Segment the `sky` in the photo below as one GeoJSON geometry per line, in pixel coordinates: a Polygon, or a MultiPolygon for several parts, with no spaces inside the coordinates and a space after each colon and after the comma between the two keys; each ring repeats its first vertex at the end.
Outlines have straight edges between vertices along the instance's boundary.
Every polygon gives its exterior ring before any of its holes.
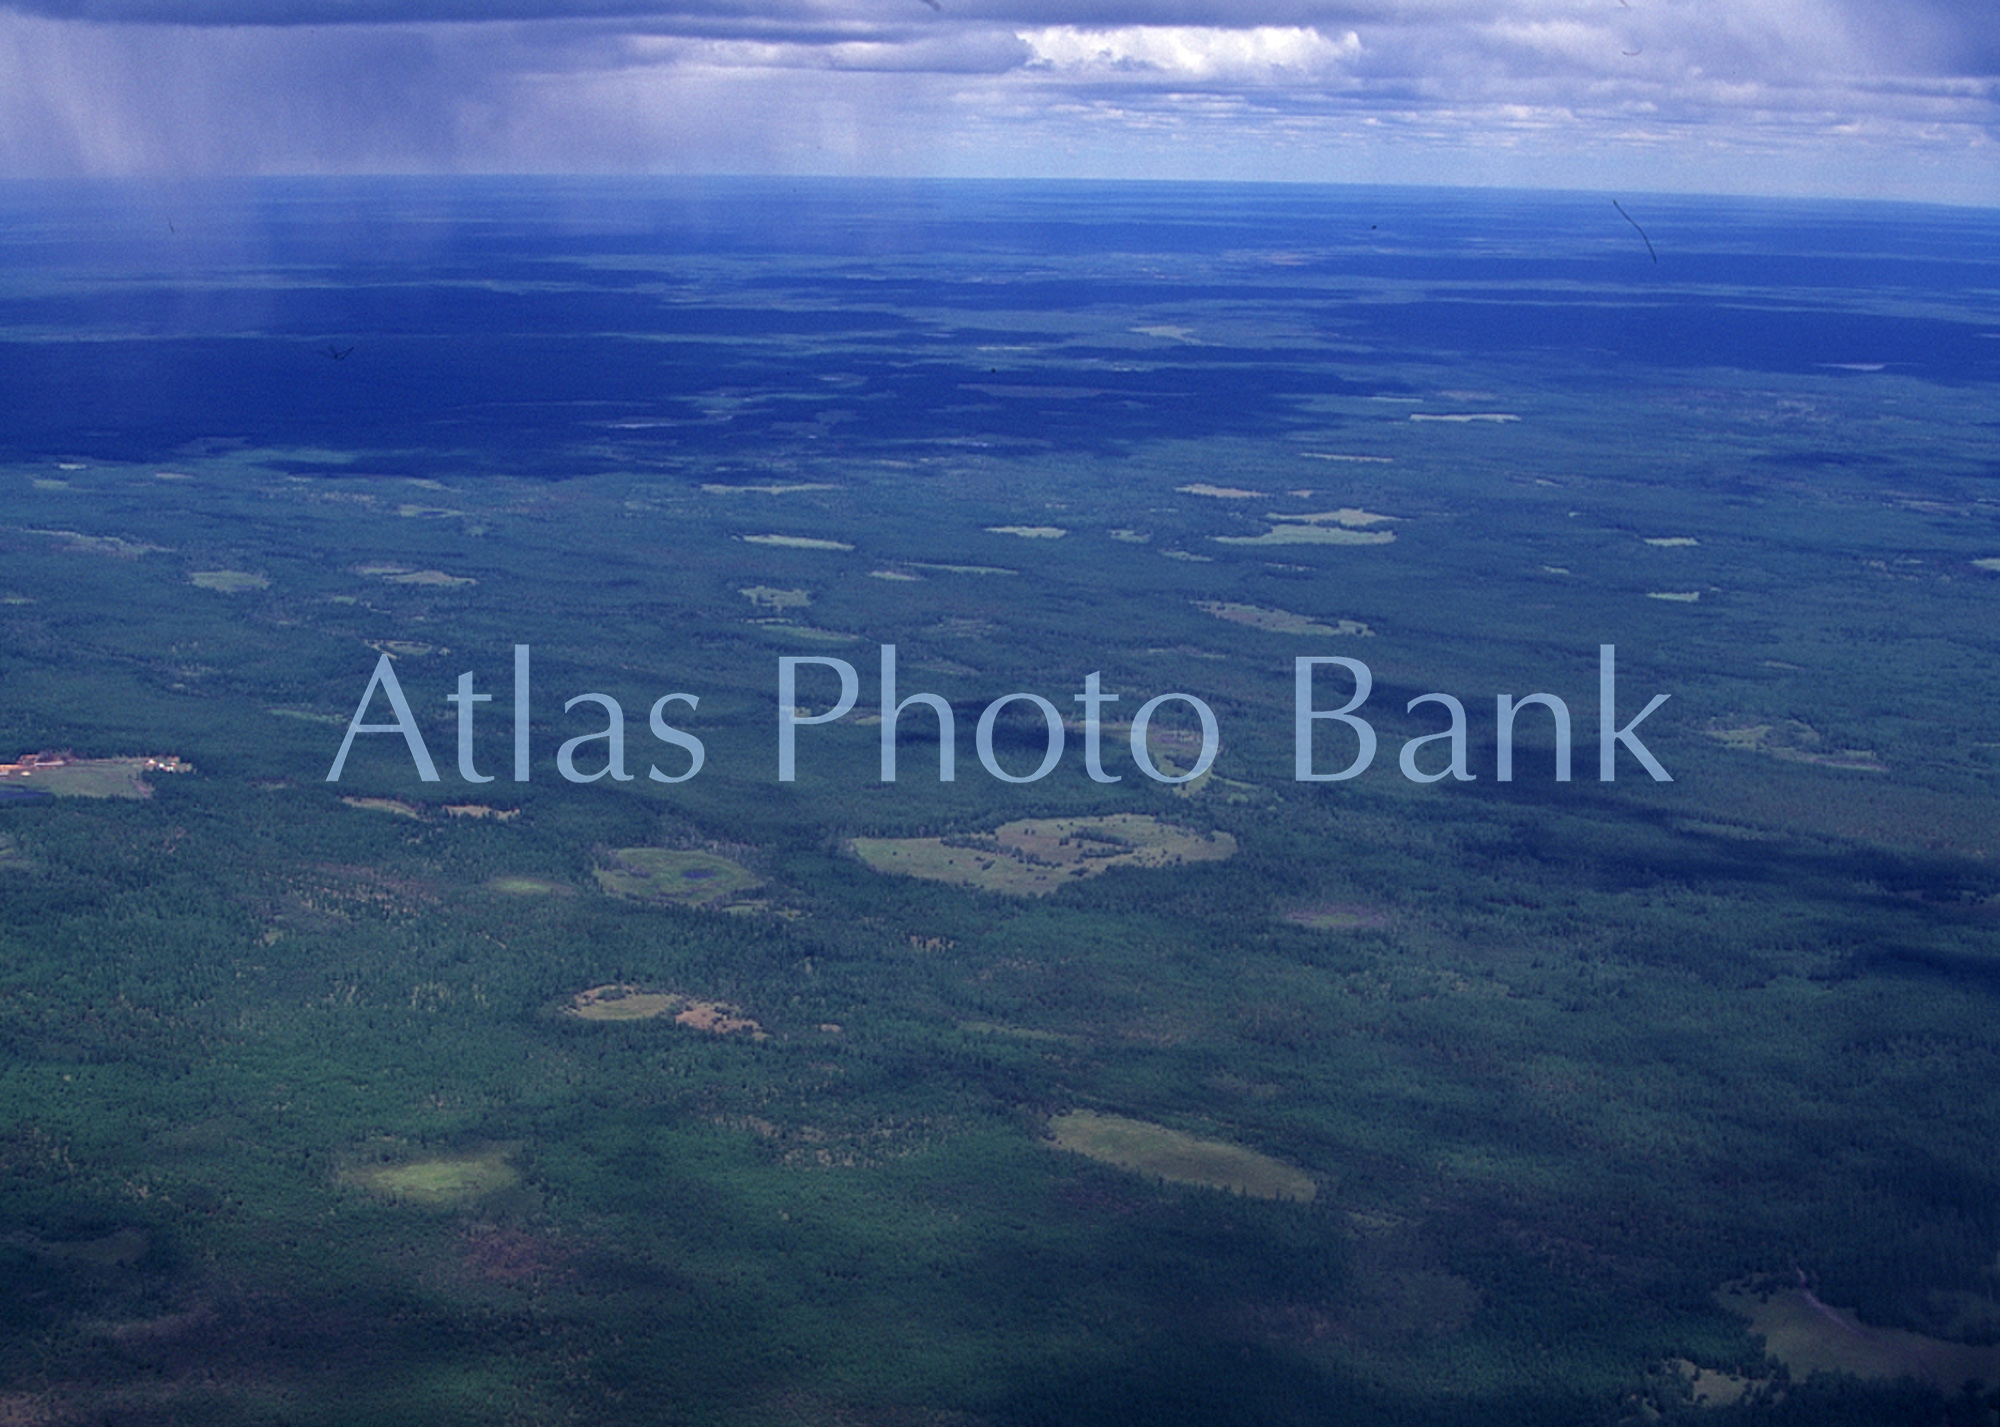
{"type": "Polygon", "coordinates": [[[2000,205],[2000,5],[1987,0],[827,0],[0,0],[0,177],[187,177],[220,174],[553,172],[1242,179],[1897,198],[2000,205]]]}

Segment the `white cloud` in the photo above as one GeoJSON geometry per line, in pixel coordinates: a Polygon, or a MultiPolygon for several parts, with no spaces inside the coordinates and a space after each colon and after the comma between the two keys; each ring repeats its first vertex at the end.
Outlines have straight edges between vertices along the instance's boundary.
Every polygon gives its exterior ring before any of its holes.
{"type": "Polygon", "coordinates": [[[1017,32],[1031,53],[1030,68],[1073,75],[1141,74],[1200,81],[1221,80],[1251,83],[1309,78],[1329,70],[1361,51],[1360,38],[1351,30],[1332,40],[1314,28],[1264,26],[1248,29],[1227,29],[1210,26],[1128,26],[1111,29],[1091,29],[1065,25],[1017,32]]]}

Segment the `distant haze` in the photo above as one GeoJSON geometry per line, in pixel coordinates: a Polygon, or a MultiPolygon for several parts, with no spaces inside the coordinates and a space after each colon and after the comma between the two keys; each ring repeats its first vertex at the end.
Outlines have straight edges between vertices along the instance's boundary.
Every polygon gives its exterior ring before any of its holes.
{"type": "Polygon", "coordinates": [[[20,0],[0,8],[0,176],[548,172],[1219,178],[1917,198],[1990,205],[2000,193],[1994,130],[2000,8],[1933,0],[1433,0],[833,0],[95,0],[20,0]]]}

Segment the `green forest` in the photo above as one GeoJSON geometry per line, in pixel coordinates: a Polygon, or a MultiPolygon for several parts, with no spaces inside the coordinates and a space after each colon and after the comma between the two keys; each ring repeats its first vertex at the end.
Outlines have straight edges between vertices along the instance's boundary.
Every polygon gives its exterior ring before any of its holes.
{"type": "MultiPolygon", "coordinates": [[[[928,250],[667,257],[615,235],[502,265],[484,228],[406,291],[401,269],[238,268],[160,320],[268,333],[158,337],[197,373],[234,373],[296,440],[185,435],[152,450],[112,411],[66,446],[0,464],[0,759],[0,928],[0,1423],[673,1424],[925,1427],[1913,1424],[2000,1422],[2000,739],[1990,425],[1963,389],[1891,369],[1643,364],[1551,338],[1528,359],[1480,342],[1518,294],[1469,238],[1421,282],[1223,250],[1125,254],[1116,224],[1089,249],[993,250],[972,280],[928,250]],[[1317,659],[1314,712],[1340,710],[1365,664],[1375,760],[1352,779],[1299,778],[1297,661],[1317,659]],[[483,383],[539,363],[555,401],[504,405],[528,436],[497,450],[483,383]],[[299,334],[264,314],[283,284],[372,307],[299,334]],[[1617,713],[1672,781],[1620,743],[1601,778],[1603,647],[1616,646],[1617,713]],[[689,329],[617,339],[615,366],[572,328],[628,321],[644,300],[689,329]],[[1460,323],[1395,348],[1364,324],[1419,301],[1460,323]],[[521,346],[463,352],[443,291],[521,346]],[[673,400],[635,394],[670,360],[705,366],[673,400]],[[516,745],[516,649],[530,650],[525,750],[516,745]],[[443,374],[398,406],[416,352],[443,374]],[[884,750],[883,647],[897,651],[884,750]]],[[[1353,724],[1315,720],[1312,772],[1337,773],[1360,752],[1353,724]]],[[[145,420],[211,420],[191,375],[145,420]]],[[[34,338],[37,361],[99,361],[96,345],[34,338]]],[[[1779,319],[1717,279],[1745,332],[1779,319]]],[[[1474,203],[1478,241],[1533,243],[1474,203]]]]}

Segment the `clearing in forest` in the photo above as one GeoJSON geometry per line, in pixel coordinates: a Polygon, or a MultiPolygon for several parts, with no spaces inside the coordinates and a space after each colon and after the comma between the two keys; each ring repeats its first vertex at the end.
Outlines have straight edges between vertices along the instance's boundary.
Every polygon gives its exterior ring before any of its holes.
{"type": "Polygon", "coordinates": [[[415,820],[423,820],[423,812],[416,806],[400,799],[366,796],[343,796],[340,801],[347,806],[362,810],[382,812],[415,820]]]}
{"type": "Polygon", "coordinates": [[[1783,761],[1858,771],[1888,772],[1877,753],[1867,749],[1838,749],[1830,747],[1818,731],[1798,720],[1782,719],[1766,723],[1714,721],[1704,730],[1705,734],[1728,748],[1759,753],[1783,761]]]}
{"type": "Polygon", "coordinates": [[[855,548],[852,544],[836,540],[813,537],[804,537],[781,534],[753,534],[738,537],[749,543],[799,549],[841,551],[850,551],[855,548]]]}
{"type": "Polygon", "coordinates": [[[597,1021],[623,1021],[672,1017],[677,1024],[718,1035],[745,1032],[755,1041],[769,1038],[757,1021],[743,1014],[740,1007],[725,1002],[700,1000],[675,993],[646,991],[635,985],[615,983],[594,987],[577,994],[564,1012],[582,1019],[597,1021]]]}
{"type": "Polygon", "coordinates": [[[1396,538],[1393,532],[1358,530],[1339,525],[1310,524],[1300,520],[1277,523],[1259,536],[1223,536],[1211,537],[1218,543],[1241,546],[1262,545],[1379,545],[1393,543],[1396,538]]]}
{"type": "Polygon", "coordinates": [[[1196,601],[1196,607],[1220,619],[1267,632],[1300,635],[1345,635],[1370,636],[1373,632],[1365,623],[1342,618],[1334,625],[1329,625],[1303,615],[1239,603],[1216,601],[1196,601]]]}
{"type": "Polygon", "coordinates": [[[566,894],[569,890],[567,886],[541,878],[503,875],[489,879],[486,885],[489,890],[507,895],[525,896],[556,895],[566,894]]]}
{"type": "Polygon", "coordinates": [[[192,572],[189,577],[191,583],[200,588],[227,593],[231,593],[268,588],[270,581],[265,575],[252,572],[222,569],[197,571],[192,572]]]}
{"type": "Polygon", "coordinates": [[[389,1198],[429,1205],[454,1205],[516,1186],[521,1176],[506,1160],[513,1146],[499,1145],[477,1150],[398,1163],[349,1169],[346,1178],[364,1188],[389,1198]]]}
{"type": "Polygon", "coordinates": [[[1898,1329],[1873,1328],[1861,1323],[1850,1310],[1829,1307],[1804,1286],[1779,1288],[1746,1280],[1725,1285],[1714,1297],[1721,1306],[1750,1320],[1750,1330],[1764,1339],[1766,1352],[1783,1363],[1796,1380],[1818,1372],[1849,1373],[1862,1378],[1894,1380],[1907,1375],[1953,1395],[1968,1381],[1978,1381],[1988,1388],[2000,1385],[2000,1346],[1957,1343],[1898,1329]]]}
{"type": "Polygon", "coordinates": [[[1120,1168],[1172,1181],[1226,1190],[1255,1198],[1309,1202],[1316,1194],[1313,1177],[1268,1155],[1219,1141],[1207,1140],[1149,1122],[1090,1111],[1073,1111],[1055,1117],[1049,1122],[1055,1146],[1120,1168]]]}
{"type": "Polygon", "coordinates": [[[0,763],[0,788],[16,788],[62,797],[146,799],[154,792],[143,776],[151,772],[184,772],[193,770],[176,756],[101,758],[78,758],[70,753],[23,754],[15,763],[0,763]]]}
{"type": "Polygon", "coordinates": [[[992,833],[930,838],[856,838],[850,843],[857,856],[874,870],[1023,896],[1043,896],[1076,878],[1098,875],[1115,866],[1158,867],[1229,858],[1236,852],[1236,840],[1227,832],[1199,833],[1138,814],[1119,814],[1095,818],[1028,819],[1005,824],[992,833]]]}
{"type": "Polygon", "coordinates": [[[610,850],[611,865],[597,869],[595,876],[601,888],[610,894],[647,903],[716,908],[737,902],[740,894],[759,885],[759,877],[740,864],[718,854],[702,851],[636,847],[610,850]]]}
{"type": "Polygon", "coordinates": [[[812,602],[811,592],[805,589],[775,587],[759,585],[741,588],[739,592],[754,605],[760,608],[777,611],[808,608],[812,602]]]}
{"type": "Polygon", "coordinates": [[[424,586],[455,587],[477,584],[475,577],[453,575],[436,569],[420,569],[399,563],[379,562],[354,567],[354,573],[396,584],[424,586]]]}

